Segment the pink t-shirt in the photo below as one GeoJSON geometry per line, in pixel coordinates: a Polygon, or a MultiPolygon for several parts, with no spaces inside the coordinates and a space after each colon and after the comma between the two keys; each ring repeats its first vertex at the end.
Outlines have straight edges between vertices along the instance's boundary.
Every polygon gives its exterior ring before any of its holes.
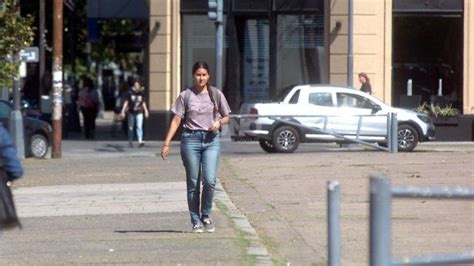
{"type": "Polygon", "coordinates": [[[215,118],[214,117],[214,107],[209,94],[207,91],[199,93],[193,90],[188,100],[187,113],[185,115],[185,99],[186,89],[180,93],[171,110],[175,114],[182,118],[185,118],[184,127],[191,130],[204,130],[206,131],[213,126],[214,119],[218,120],[219,119],[224,116],[228,116],[231,111],[226,98],[220,90],[216,90],[220,95],[220,105],[217,101],[218,97],[214,96],[218,105],[218,113],[215,118]]]}

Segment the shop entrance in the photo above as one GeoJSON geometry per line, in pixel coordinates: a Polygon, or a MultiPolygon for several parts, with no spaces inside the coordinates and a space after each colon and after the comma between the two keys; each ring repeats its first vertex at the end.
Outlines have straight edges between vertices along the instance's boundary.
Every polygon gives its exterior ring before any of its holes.
{"type": "Polygon", "coordinates": [[[393,63],[392,104],[396,106],[413,107],[424,102],[430,103],[435,101],[442,105],[450,105],[462,111],[463,87],[463,20],[461,14],[428,14],[424,15],[419,14],[394,14],[393,23],[393,63]],[[411,80],[413,97],[410,99],[406,97],[409,79],[411,80]],[[437,97],[440,92],[443,97],[437,97]]]}
{"type": "Polygon", "coordinates": [[[265,101],[269,100],[269,90],[270,80],[269,71],[270,67],[269,34],[269,19],[255,19],[245,19],[243,25],[244,38],[243,39],[243,82],[244,102],[250,102],[265,101]]]}

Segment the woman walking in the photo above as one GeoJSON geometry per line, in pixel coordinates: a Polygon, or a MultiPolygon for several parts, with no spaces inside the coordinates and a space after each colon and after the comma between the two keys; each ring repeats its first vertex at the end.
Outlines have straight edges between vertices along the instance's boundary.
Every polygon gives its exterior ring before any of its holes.
{"type": "Polygon", "coordinates": [[[208,232],[215,232],[215,227],[210,216],[216,181],[216,175],[220,151],[219,131],[222,125],[229,123],[230,108],[222,92],[209,84],[209,68],[206,62],[196,62],[192,68],[194,86],[183,91],[176,100],[172,108],[174,115],[160,154],[165,161],[168,155],[171,141],[182,120],[184,128],[181,138],[181,157],[186,171],[188,208],[190,213],[193,233],[202,233],[204,229],[208,232]],[[203,183],[202,195],[200,195],[201,179],[203,183]]]}
{"type": "Polygon", "coordinates": [[[359,81],[360,81],[362,85],[360,89],[361,91],[369,94],[370,95],[372,94],[372,90],[370,82],[370,80],[367,74],[362,72],[363,73],[359,73],[358,78],[359,76],[359,81]]]}
{"type": "Polygon", "coordinates": [[[82,87],[79,93],[78,104],[83,115],[84,125],[84,131],[86,139],[95,139],[95,129],[96,125],[95,121],[97,117],[99,110],[99,101],[100,101],[98,92],[95,88],[92,79],[83,76],[82,83],[82,87]]]}
{"type": "Polygon", "coordinates": [[[148,118],[149,113],[145,101],[144,92],[144,88],[139,80],[135,80],[133,87],[132,87],[128,96],[123,105],[120,115],[121,118],[124,119],[126,110],[128,110],[127,121],[128,119],[128,135],[129,147],[133,149],[134,128],[136,128],[136,133],[139,145],[139,147],[144,147],[143,134],[143,123],[144,117],[148,118]]]}

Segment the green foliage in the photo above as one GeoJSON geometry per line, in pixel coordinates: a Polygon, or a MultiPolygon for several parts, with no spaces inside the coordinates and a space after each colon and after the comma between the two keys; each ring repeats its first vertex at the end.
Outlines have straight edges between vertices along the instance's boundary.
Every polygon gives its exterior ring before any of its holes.
{"type": "Polygon", "coordinates": [[[0,13],[0,87],[12,87],[12,80],[18,73],[18,69],[19,63],[12,62],[12,55],[16,55],[22,49],[30,46],[34,39],[33,18],[32,16],[20,17],[18,10],[15,4],[16,0],[4,0],[4,9],[0,13]]]}
{"type": "Polygon", "coordinates": [[[417,107],[416,111],[430,116],[435,118],[442,117],[440,118],[447,117],[451,117],[459,115],[459,110],[455,108],[453,108],[451,104],[443,108],[438,104],[429,104],[425,102],[423,104],[417,107]]]}
{"type": "Polygon", "coordinates": [[[125,51],[119,48],[125,44],[125,42],[130,44],[136,39],[144,40],[143,22],[125,19],[111,19],[101,21],[100,27],[101,29],[101,37],[98,43],[94,43],[92,46],[91,57],[94,61],[100,62],[105,65],[111,62],[114,62],[120,65],[122,69],[126,70],[133,71],[137,61],[143,61],[142,56],[136,54],[136,53],[125,51]]]}
{"type": "MultiPolygon", "coordinates": [[[[113,62],[119,66],[119,70],[137,73],[137,65],[144,60],[143,48],[141,51],[131,51],[127,49],[135,40],[142,43],[146,42],[146,32],[147,22],[138,20],[124,19],[107,19],[99,21],[100,36],[97,42],[91,42],[88,49],[87,26],[87,17],[85,0],[78,0],[76,3],[76,20],[74,24],[77,30],[74,38],[76,50],[74,52],[77,57],[74,63],[76,72],[72,73],[72,67],[67,65],[73,62],[66,62],[63,69],[67,75],[74,75],[79,78],[82,75],[86,75],[95,79],[97,70],[94,66],[98,64],[106,66],[113,62]]],[[[71,18],[65,17],[66,23],[71,29],[72,24],[68,22],[71,18]]],[[[65,49],[72,49],[67,44],[65,49]]]]}

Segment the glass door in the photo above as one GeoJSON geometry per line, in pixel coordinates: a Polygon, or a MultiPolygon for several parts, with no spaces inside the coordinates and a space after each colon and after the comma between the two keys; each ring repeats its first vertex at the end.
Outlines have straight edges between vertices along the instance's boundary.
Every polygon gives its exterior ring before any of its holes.
{"type": "Polygon", "coordinates": [[[269,69],[270,71],[269,30],[269,19],[245,19],[243,24],[244,28],[243,53],[243,84],[244,102],[255,102],[268,101],[269,99],[270,76],[269,69]]]}

